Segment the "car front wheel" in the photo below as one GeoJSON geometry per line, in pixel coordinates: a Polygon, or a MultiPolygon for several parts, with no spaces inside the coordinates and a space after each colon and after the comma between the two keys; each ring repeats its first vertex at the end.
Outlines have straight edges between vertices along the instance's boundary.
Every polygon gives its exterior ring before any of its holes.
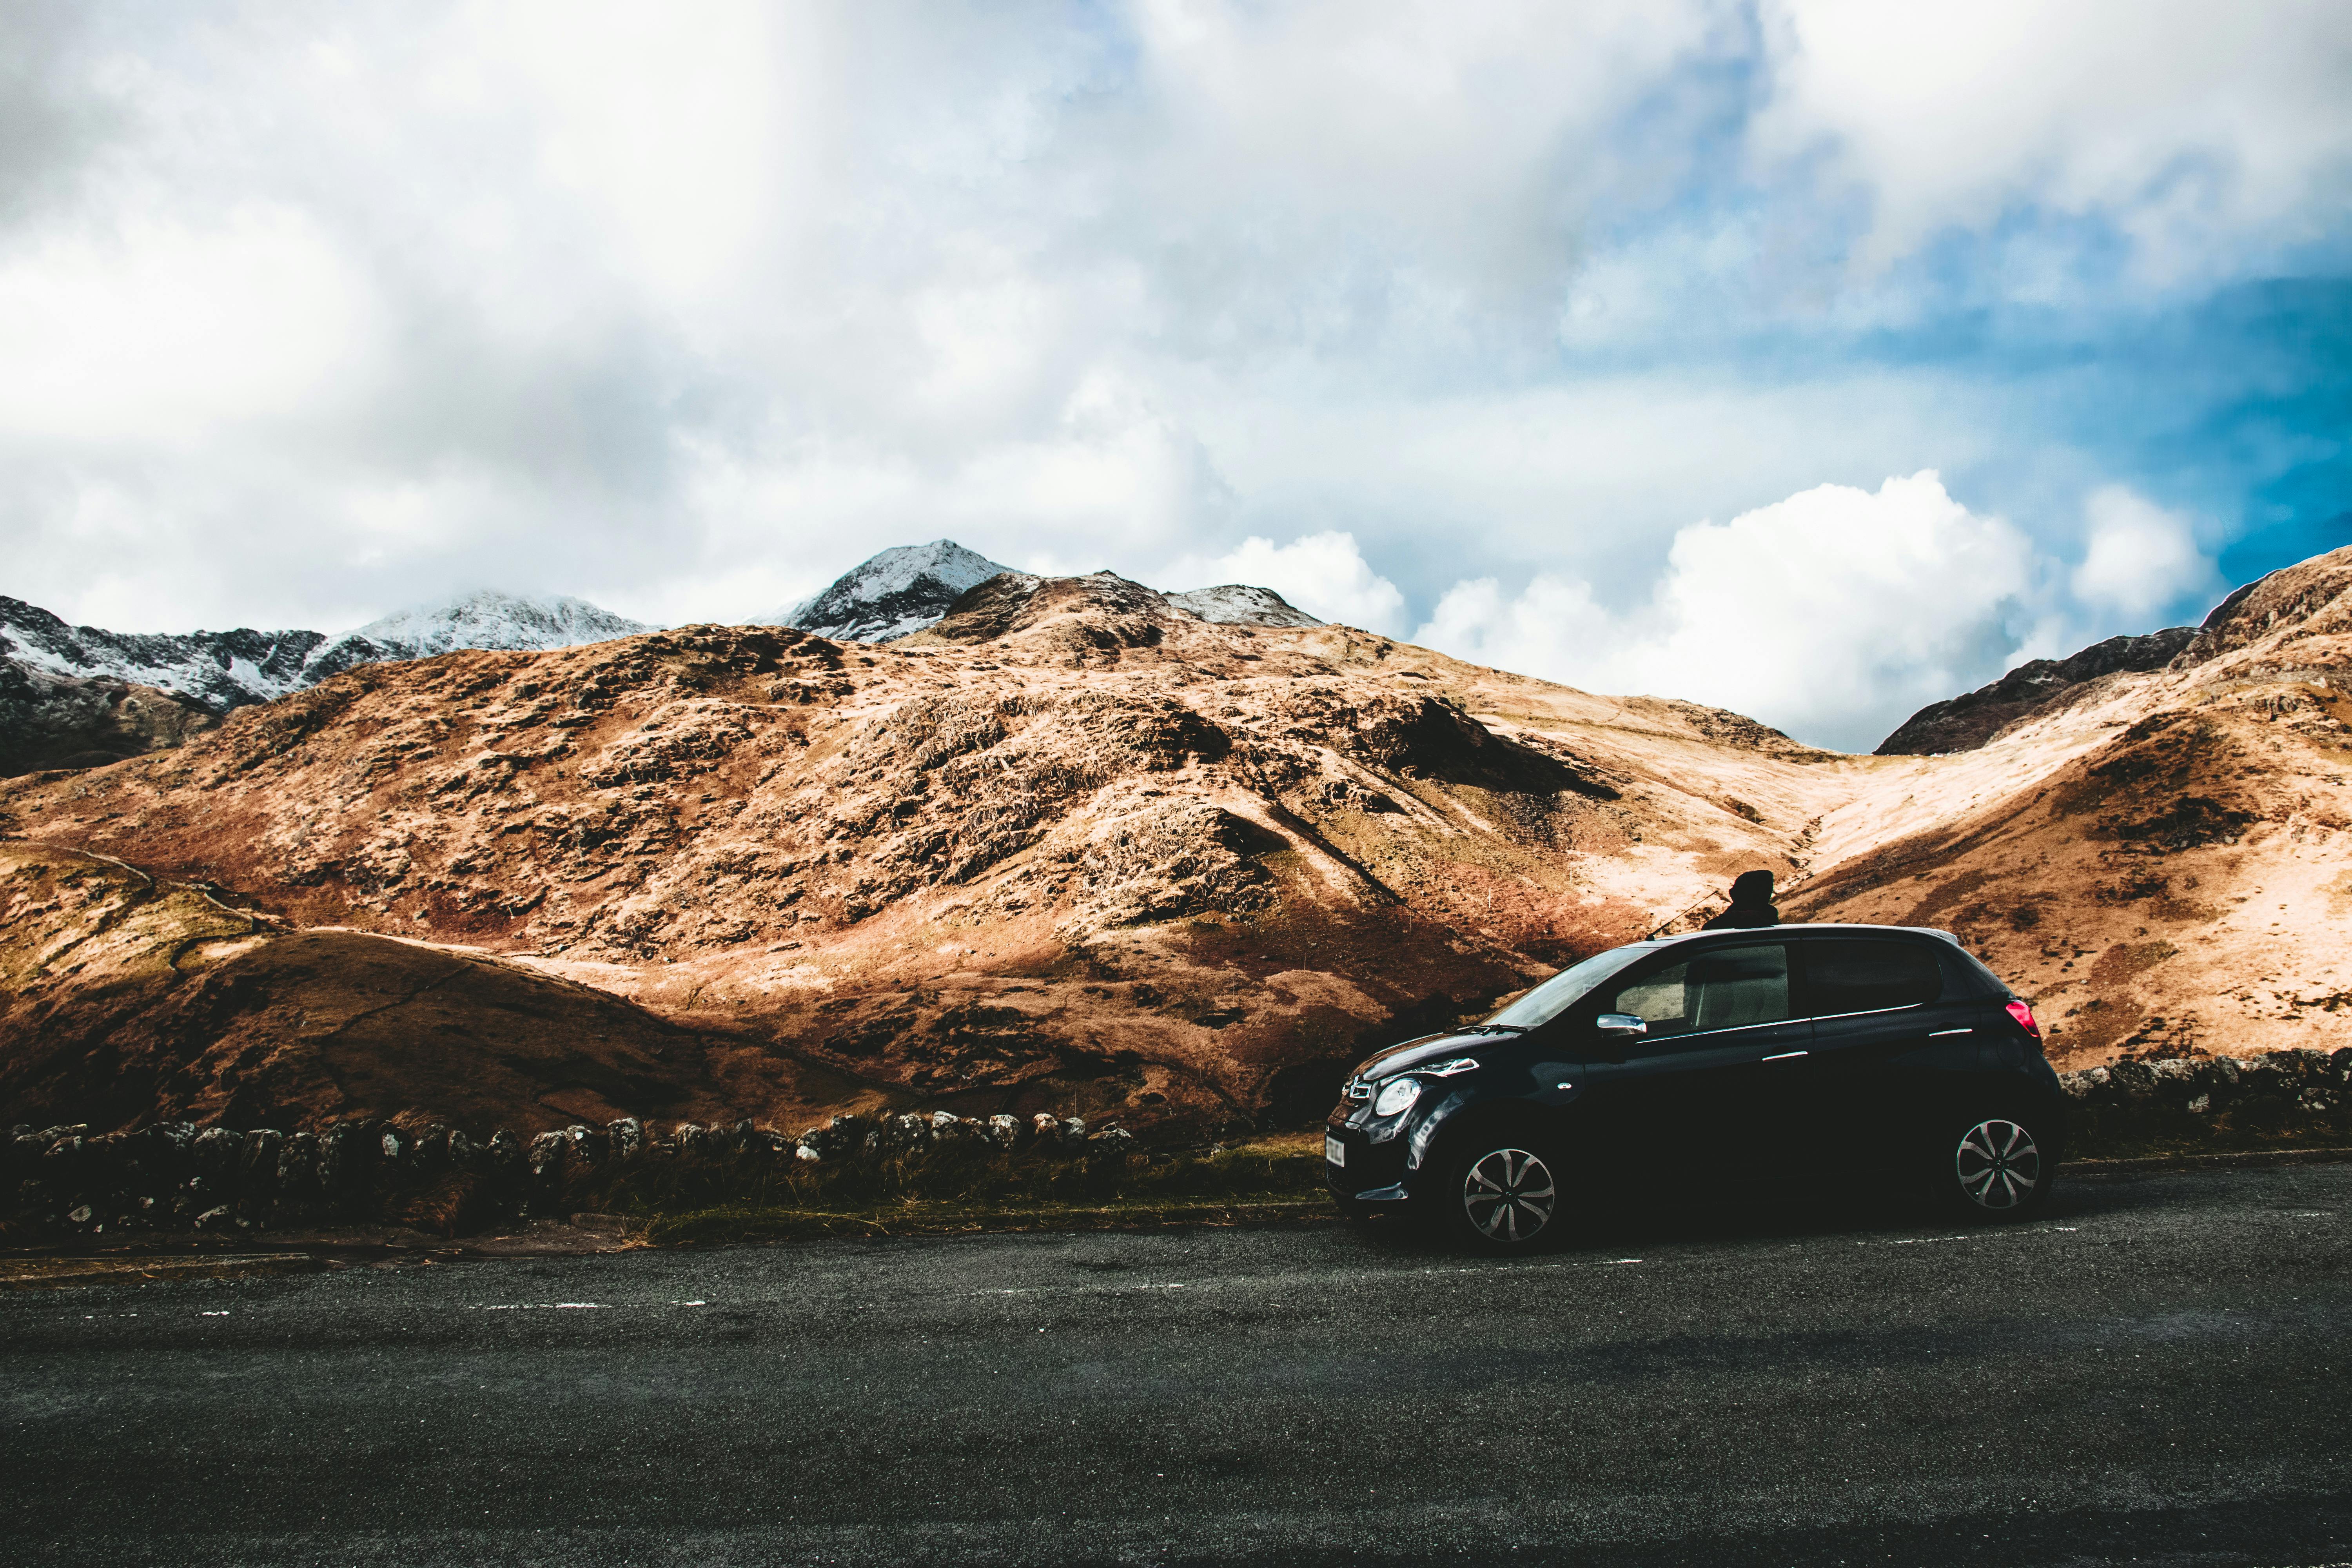
{"type": "Polygon", "coordinates": [[[1965,1217],[1989,1221],[2015,1220],[2033,1212],[2046,1198],[2054,1171],[2055,1150],[2033,1130],[2038,1118],[2026,1115],[1996,1114],[1961,1117],[1953,1130],[1943,1159],[1948,1205],[1965,1217]]]}
{"type": "Polygon", "coordinates": [[[1480,1251],[1511,1253],[1531,1249],[1540,1240],[1556,1238],[1562,1226],[1559,1210],[1563,1197],[1558,1157],[1547,1150],[1529,1146],[1533,1140],[1494,1137],[1473,1141],[1455,1152],[1441,1169],[1434,1192],[1444,1208],[1444,1228],[1458,1241],[1480,1251]]]}

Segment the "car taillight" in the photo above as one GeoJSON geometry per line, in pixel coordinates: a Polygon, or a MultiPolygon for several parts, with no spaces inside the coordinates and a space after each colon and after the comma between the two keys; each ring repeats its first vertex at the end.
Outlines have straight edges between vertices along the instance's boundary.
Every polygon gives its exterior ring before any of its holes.
{"type": "Polygon", "coordinates": [[[2042,1032],[2029,1005],[2021,1000],[2012,1000],[2006,1005],[2006,1012],[2029,1036],[2038,1042],[2042,1039],[2042,1032]]]}

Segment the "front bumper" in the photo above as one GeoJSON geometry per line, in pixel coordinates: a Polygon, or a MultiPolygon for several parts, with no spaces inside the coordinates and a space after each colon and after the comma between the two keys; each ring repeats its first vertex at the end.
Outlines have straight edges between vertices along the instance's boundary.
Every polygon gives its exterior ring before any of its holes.
{"type": "Polygon", "coordinates": [[[1345,1164],[1333,1164],[1327,1155],[1324,1173],[1328,1189],[1344,1203],[1375,1207],[1402,1203],[1409,1195],[1404,1185],[1408,1140],[1400,1134],[1376,1141],[1364,1129],[1336,1119],[1327,1122],[1327,1137],[1337,1141],[1345,1150],[1345,1164]]]}

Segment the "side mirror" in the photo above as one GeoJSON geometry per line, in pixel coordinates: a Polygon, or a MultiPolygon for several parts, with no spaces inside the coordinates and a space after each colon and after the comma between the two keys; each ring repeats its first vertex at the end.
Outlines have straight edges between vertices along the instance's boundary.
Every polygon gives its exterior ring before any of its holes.
{"type": "Polygon", "coordinates": [[[1621,1063],[1626,1059],[1627,1042],[1647,1034],[1647,1023],[1637,1016],[1618,1013],[1601,1014],[1594,1019],[1594,1034],[1602,1059],[1621,1063]]]}

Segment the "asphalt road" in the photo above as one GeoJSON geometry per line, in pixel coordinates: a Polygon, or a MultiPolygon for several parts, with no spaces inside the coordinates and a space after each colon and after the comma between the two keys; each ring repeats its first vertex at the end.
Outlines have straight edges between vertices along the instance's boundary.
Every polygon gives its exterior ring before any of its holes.
{"type": "Polygon", "coordinates": [[[334,1563],[1472,1562],[2310,1564],[2352,1561],[2352,1166],[2325,1165],[2070,1183],[2039,1222],[1963,1233],[1891,1214],[1653,1215],[1625,1224],[1601,1247],[1509,1264],[1465,1259],[1349,1229],[986,1237],[349,1269],[333,1274],[20,1292],[0,1301],[0,1539],[16,1563],[334,1563]]]}

